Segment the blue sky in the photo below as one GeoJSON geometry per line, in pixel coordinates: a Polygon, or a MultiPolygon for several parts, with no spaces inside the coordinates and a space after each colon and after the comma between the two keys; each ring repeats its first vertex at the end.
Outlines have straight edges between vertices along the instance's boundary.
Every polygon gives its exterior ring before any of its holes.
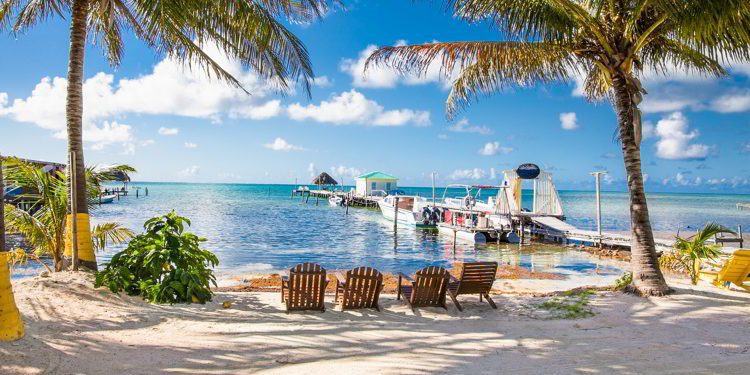
{"type": "MultiPolygon", "coordinates": [[[[115,70],[107,64],[99,47],[89,45],[86,59],[85,128],[87,164],[130,163],[140,171],[137,180],[154,181],[282,183],[309,181],[311,174],[326,171],[351,183],[353,175],[377,169],[399,176],[402,185],[429,185],[431,171],[437,172],[439,182],[500,183],[500,171],[531,161],[552,172],[563,189],[591,189],[593,170],[609,170],[605,190],[624,190],[622,156],[613,138],[616,117],[608,103],[591,104],[576,93],[576,83],[511,90],[479,101],[449,123],[443,113],[448,84],[435,73],[422,77],[403,77],[382,68],[361,76],[362,58],[375,46],[436,41],[491,40],[500,36],[485,25],[467,25],[446,15],[436,3],[386,0],[350,3],[347,12],[337,11],[318,24],[291,27],[309,49],[318,79],[310,101],[298,90],[283,96],[232,61],[225,61],[227,67],[241,77],[252,96],[195,72],[191,72],[149,50],[145,45],[129,35],[122,65],[115,70]]],[[[731,66],[731,77],[720,79],[696,77],[677,71],[669,78],[649,76],[643,80],[649,94],[643,104],[646,137],[642,149],[648,191],[748,193],[750,184],[750,63],[731,66]]],[[[0,72],[0,151],[4,154],[63,162],[66,152],[63,111],[68,40],[67,25],[64,20],[52,20],[20,36],[0,34],[0,72]]]]}

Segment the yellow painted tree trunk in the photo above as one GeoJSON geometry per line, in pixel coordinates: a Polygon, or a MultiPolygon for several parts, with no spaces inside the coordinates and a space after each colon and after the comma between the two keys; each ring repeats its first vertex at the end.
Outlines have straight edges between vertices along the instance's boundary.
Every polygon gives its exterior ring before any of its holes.
{"type": "Polygon", "coordinates": [[[83,70],[89,6],[88,0],[74,0],[72,8],[70,35],[70,46],[66,111],[68,143],[68,153],[74,153],[75,174],[70,170],[71,166],[69,164],[68,177],[69,213],[66,224],[65,257],[69,260],[73,253],[72,219],[76,218],[76,234],[77,252],[80,266],[96,271],[97,265],[91,236],[83,148],[83,131],[82,127],[83,103],[83,70]],[[72,203],[75,203],[76,213],[72,212],[72,203]],[[75,181],[75,196],[72,187],[75,181]]]}
{"type": "Polygon", "coordinates": [[[0,341],[13,341],[24,337],[24,325],[15,301],[10,280],[10,276],[5,247],[4,206],[4,189],[2,169],[2,156],[0,156],[0,341]]]}

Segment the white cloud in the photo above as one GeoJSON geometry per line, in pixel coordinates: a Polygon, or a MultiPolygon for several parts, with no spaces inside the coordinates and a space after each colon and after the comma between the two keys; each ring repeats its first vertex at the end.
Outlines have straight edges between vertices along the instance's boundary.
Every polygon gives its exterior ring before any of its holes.
{"type": "Polygon", "coordinates": [[[675,112],[668,116],[663,118],[656,123],[655,134],[659,139],[656,143],[656,155],[662,159],[677,160],[688,160],[703,159],[709,155],[710,147],[704,144],[694,143],[694,144],[689,143],[699,136],[699,130],[689,130],[687,118],[680,112],[675,112]]]}
{"type": "Polygon", "coordinates": [[[363,171],[360,169],[352,167],[348,167],[341,165],[337,166],[331,166],[330,171],[334,178],[339,178],[344,177],[355,178],[363,174],[363,171]]]}
{"type": "Polygon", "coordinates": [[[491,180],[495,180],[497,177],[497,172],[495,168],[491,166],[489,176],[491,180]]]}
{"type": "MultiPolygon", "coordinates": [[[[395,87],[399,84],[412,85],[421,85],[433,83],[438,83],[446,90],[459,74],[458,66],[447,79],[441,72],[441,60],[438,56],[423,75],[405,74],[401,74],[387,66],[383,64],[375,65],[371,65],[365,72],[365,63],[367,59],[377,48],[375,45],[368,45],[365,49],[361,51],[356,59],[343,59],[340,65],[340,70],[345,73],[349,74],[352,78],[352,85],[356,87],[377,88],[391,88],[395,87]]],[[[397,46],[407,45],[405,41],[401,40],[396,43],[397,46]]]]}
{"type": "MultiPolygon", "coordinates": [[[[230,73],[235,76],[252,95],[217,79],[208,77],[201,69],[193,70],[171,58],[166,58],[156,64],[150,73],[133,78],[123,78],[116,82],[113,75],[100,72],[83,82],[84,106],[83,130],[85,139],[98,145],[93,147],[104,147],[94,138],[109,138],[103,134],[111,129],[113,117],[118,119],[127,114],[172,115],[207,119],[218,122],[224,114],[234,117],[257,119],[272,117],[281,114],[280,102],[276,101],[262,102],[263,98],[277,91],[278,85],[272,82],[267,82],[242,67],[238,61],[230,60],[215,47],[206,47],[207,53],[230,73]],[[98,135],[86,136],[97,131],[98,135]],[[109,121],[109,125],[104,125],[104,121],[109,121]]],[[[57,136],[66,130],[65,111],[67,80],[61,77],[43,77],[27,98],[17,98],[10,102],[7,93],[0,93],[0,117],[6,117],[19,122],[29,123],[51,131],[57,136]]],[[[134,145],[132,134],[123,145],[130,147],[134,145]]],[[[117,131],[122,132],[124,128],[120,127],[117,131]]]]}
{"type": "Polygon", "coordinates": [[[559,117],[561,124],[562,129],[567,130],[574,130],[579,128],[579,125],[577,121],[577,114],[574,112],[568,112],[564,113],[560,113],[559,117]]]}
{"type": "Polygon", "coordinates": [[[699,186],[703,184],[703,179],[697,176],[694,178],[689,178],[685,173],[679,172],[673,177],[669,177],[662,180],[662,184],[666,186],[667,185],[677,186],[681,187],[694,186],[699,186]]]}
{"type": "Polygon", "coordinates": [[[199,147],[198,146],[198,145],[194,143],[190,142],[185,142],[184,145],[184,147],[191,149],[199,147]]]}
{"type": "Polygon", "coordinates": [[[154,144],[156,142],[152,139],[147,139],[138,142],[141,147],[146,147],[154,144]]]}
{"type": "Polygon", "coordinates": [[[499,142],[495,141],[496,142],[490,142],[486,143],[483,147],[479,149],[479,154],[485,156],[492,156],[496,155],[500,153],[505,154],[509,154],[514,149],[507,147],[502,147],[499,142]]]}
{"type": "Polygon", "coordinates": [[[462,119],[449,126],[447,129],[448,131],[462,133],[475,133],[484,135],[491,134],[492,130],[485,126],[470,125],[468,118],[462,118],[462,119]]]}
{"type": "Polygon", "coordinates": [[[452,180],[478,180],[483,178],[488,174],[483,169],[477,168],[471,169],[459,169],[455,170],[448,175],[448,178],[452,180]]]}
{"type": "Polygon", "coordinates": [[[293,151],[301,151],[305,150],[304,148],[288,143],[286,140],[278,136],[272,143],[264,144],[263,146],[269,149],[276,151],[288,152],[293,151]]]}
{"type": "Polygon", "coordinates": [[[430,125],[430,113],[426,111],[418,111],[409,109],[385,110],[380,104],[367,98],[357,90],[353,90],[341,93],[332,97],[328,100],[321,101],[320,105],[311,104],[304,106],[298,103],[293,104],[288,107],[288,115],[294,120],[301,121],[310,119],[319,122],[340,125],[355,124],[371,126],[400,126],[411,124],[418,126],[430,125]]]}
{"type": "Polygon", "coordinates": [[[722,113],[733,113],[750,111],[750,91],[746,91],[742,92],[732,93],[721,96],[711,102],[711,108],[716,111],[722,113]]]}
{"type": "Polygon", "coordinates": [[[319,87],[328,87],[332,85],[334,83],[328,77],[324,75],[325,76],[319,76],[314,78],[313,81],[313,85],[319,87]]]}
{"type": "Polygon", "coordinates": [[[317,169],[314,163],[310,162],[312,163],[309,163],[307,170],[310,176],[310,177],[314,177],[319,174],[318,173],[317,169]]]}
{"type": "Polygon", "coordinates": [[[437,138],[443,140],[447,140],[449,138],[447,134],[444,134],[442,133],[437,135],[437,138]]]}
{"type": "Polygon", "coordinates": [[[179,133],[179,129],[178,128],[174,128],[160,127],[158,130],[158,134],[162,135],[167,136],[177,135],[179,133]]]}
{"type": "Polygon", "coordinates": [[[747,142],[740,145],[740,152],[743,153],[750,153],[750,142],[747,142]]]}
{"type": "MultiPolygon", "coordinates": [[[[94,144],[90,147],[95,150],[101,150],[106,146],[115,143],[120,143],[128,145],[127,150],[130,151],[133,147],[129,147],[134,139],[131,130],[131,126],[114,122],[105,121],[100,128],[94,125],[90,125],[84,128],[83,140],[94,144]]],[[[58,132],[55,136],[64,139],[66,138],[66,132],[58,132]]]]}
{"type": "Polygon", "coordinates": [[[179,174],[184,177],[194,177],[199,175],[200,173],[200,166],[194,165],[186,168],[180,171],[179,174]]]}

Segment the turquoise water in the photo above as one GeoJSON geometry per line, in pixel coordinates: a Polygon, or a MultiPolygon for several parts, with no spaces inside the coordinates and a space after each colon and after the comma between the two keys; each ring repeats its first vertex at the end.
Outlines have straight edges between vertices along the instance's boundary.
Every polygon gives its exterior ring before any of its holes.
{"type": "MultiPolygon", "coordinates": [[[[291,185],[139,183],[133,186],[149,187],[149,196],[137,198],[131,196],[95,210],[95,221],[118,221],[138,231],[147,218],[174,210],[193,221],[192,231],[208,239],[206,247],[217,253],[221,262],[219,272],[227,274],[279,271],[302,261],[318,262],[330,269],[342,269],[362,265],[370,265],[385,271],[411,272],[427,265],[447,266],[455,260],[497,260],[540,270],[560,273],[581,272],[620,272],[598,262],[586,254],[554,247],[538,247],[521,251],[508,245],[489,245],[482,247],[459,245],[455,248],[434,231],[403,228],[394,236],[391,223],[385,221],[377,210],[350,208],[348,216],[342,207],[331,207],[322,199],[317,206],[313,197],[306,205],[298,198],[290,198],[291,185]]],[[[727,225],[750,224],[750,213],[736,211],[734,205],[741,201],[750,201],[750,197],[707,195],[652,194],[650,198],[653,223],[656,230],[672,231],[680,227],[698,226],[708,220],[714,220],[727,225]]],[[[582,228],[594,228],[594,194],[587,192],[562,191],[561,197],[569,222],[582,228]]],[[[603,222],[606,230],[628,230],[627,196],[622,193],[603,193],[603,222]]],[[[408,193],[432,197],[431,188],[401,188],[408,193]]],[[[100,261],[106,261],[116,249],[111,249],[100,257],[100,261]]],[[[449,196],[463,196],[463,190],[451,190],[449,196]]],[[[443,189],[438,189],[438,200],[443,194],[443,189]]],[[[487,190],[486,195],[495,193],[487,190]]]]}

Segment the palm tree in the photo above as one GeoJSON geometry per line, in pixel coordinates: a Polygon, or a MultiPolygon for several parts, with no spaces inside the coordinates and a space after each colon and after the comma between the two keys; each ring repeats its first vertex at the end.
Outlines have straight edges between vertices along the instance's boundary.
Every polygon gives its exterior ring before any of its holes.
{"type": "Polygon", "coordinates": [[[644,295],[664,295],[670,291],[659,268],[643,183],[640,152],[641,136],[641,114],[638,107],[645,92],[639,78],[646,69],[665,75],[669,75],[671,67],[709,76],[721,76],[727,74],[721,64],[730,61],[748,61],[750,52],[750,2],[743,0],[708,1],[704,0],[445,0],[446,6],[458,18],[471,23],[482,22],[498,30],[501,36],[498,41],[450,42],[380,48],[371,55],[366,66],[385,64],[403,73],[425,74],[432,63],[442,64],[442,74],[448,76],[456,70],[460,72],[454,81],[446,103],[447,114],[450,119],[479,95],[489,95],[511,86],[528,86],[540,83],[567,82],[578,76],[585,77],[584,91],[588,99],[595,101],[607,98],[612,102],[617,116],[617,136],[622,150],[630,195],[632,268],[635,292],[644,295]]]}
{"type": "MultiPolygon", "coordinates": [[[[277,80],[282,90],[301,80],[308,95],[313,74],[307,51],[301,41],[276,19],[282,17],[295,22],[310,22],[320,18],[327,11],[329,0],[239,0],[231,1],[197,0],[188,1],[170,0],[151,1],[137,0],[0,0],[0,29],[10,26],[14,34],[30,28],[52,16],[66,17],[69,12],[70,24],[70,41],[67,86],[66,114],[69,155],[74,155],[75,174],[69,176],[68,191],[72,197],[74,181],[77,194],[69,200],[75,203],[68,210],[70,220],[72,207],[76,207],[76,217],[82,227],[87,227],[89,219],[87,204],[82,122],[83,108],[83,71],[86,40],[100,41],[112,66],[119,65],[123,52],[122,29],[129,29],[140,39],[159,52],[196,66],[240,88],[240,82],[203,51],[202,45],[214,43],[230,57],[237,59],[264,78],[277,80]]],[[[97,266],[87,231],[82,231],[78,239],[81,264],[96,271],[97,266]]]]}
{"type": "MultiPolygon", "coordinates": [[[[17,197],[29,203],[29,208],[23,209],[9,204],[5,206],[4,220],[9,230],[22,235],[24,239],[34,250],[33,256],[46,256],[52,258],[56,272],[62,270],[66,231],[66,218],[68,203],[68,197],[66,185],[68,178],[64,172],[47,172],[37,166],[14,159],[8,159],[6,179],[16,188],[23,192],[17,197]]],[[[91,231],[93,251],[101,251],[109,244],[122,244],[133,236],[133,232],[117,223],[104,223],[95,226],[91,231]]],[[[87,207],[92,207],[100,192],[100,184],[109,181],[112,175],[111,171],[94,172],[90,167],[84,173],[87,178],[87,207]]],[[[121,169],[133,170],[128,166],[116,166],[114,170],[121,169]]]]}
{"type": "Polygon", "coordinates": [[[677,237],[674,246],[674,250],[663,254],[659,259],[660,265],[669,267],[676,270],[687,272],[693,285],[697,285],[702,262],[705,261],[715,261],[722,254],[721,249],[722,245],[718,244],[707,244],[708,241],[720,234],[736,234],[735,232],[715,223],[708,223],[694,235],[687,238],[677,237]]]}

